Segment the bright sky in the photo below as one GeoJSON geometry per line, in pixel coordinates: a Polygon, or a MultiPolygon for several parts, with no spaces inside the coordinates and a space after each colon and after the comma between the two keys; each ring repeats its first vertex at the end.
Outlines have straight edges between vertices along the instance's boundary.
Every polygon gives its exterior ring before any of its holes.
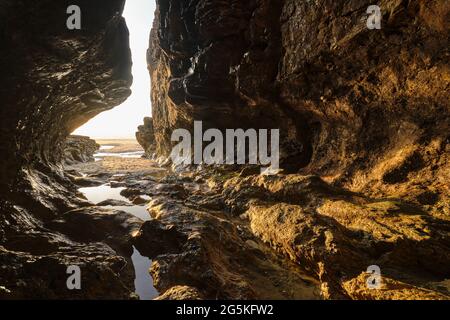
{"type": "Polygon", "coordinates": [[[149,35],[153,22],[155,7],[155,0],[127,0],[123,16],[125,17],[130,33],[130,46],[133,58],[133,67],[132,72],[134,79],[132,89],[132,95],[121,105],[109,111],[103,112],[75,131],[74,134],[90,136],[92,138],[134,138],[137,127],[143,123],[143,118],[151,115],[150,88],[150,80],[146,60],[146,52],[149,42],[149,35]]]}

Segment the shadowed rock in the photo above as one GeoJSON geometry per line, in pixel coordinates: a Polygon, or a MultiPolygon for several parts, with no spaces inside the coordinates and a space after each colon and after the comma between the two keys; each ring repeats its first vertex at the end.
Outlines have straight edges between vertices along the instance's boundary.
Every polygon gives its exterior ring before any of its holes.
{"type": "Polygon", "coordinates": [[[138,127],[138,132],[136,132],[136,138],[139,144],[143,147],[145,151],[147,156],[151,157],[156,150],[155,139],[155,137],[152,118],[148,117],[147,117],[145,118],[144,119],[144,125],[138,127]]]}
{"type": "MultiPolygon", "coordinates": [[[[327,298],[360,299],[449,299],[448,285],[450,258],[449,131],[449,2],[437,0],[382,1],[382,30],[369,30],[366,26],[368,0],[342,1],[255,0],[226,2],[217,0],[159,1],[147,58],[152,82],[152,118],[145,119],[136,136],[148,152],[167,157],[172,150],[171,133],[178,128],[192,130],[194,120],[202,120],[204,128],[280,129],[281,163],[284,175],[259,177],[253,169],[216,167],[196,172],[167,173],[144,182],[145,173],[136,173],[119,180],[129,198],[142,194],[153,195],[148,210],[154,219],[144,224],[126,213],[91,207],[78,197],[74,180],[84,185],[91,182],[69,176],[60,169],[68,134],[91,118],[122,103],[129,96],[132,79],[128,32],[122,16],[124,0],[60,0],[22,1],[0,0],[0,68],[3,72],[0,81],[0,266],[0,298],[133,299],[133,270],[129,257],[133,243],[153,261],[151,272],[162,299],[308,299],[327,298]],[[67,265],[81,266],[85,291],[68,292],[65,282],[67,265]],[[65,26],[67,6],[80,5],[83,13],[82,31],[69,31],[65,26]],[[379,265],[383,284],[380,290],[368,291],[366,270],[369,265],[379,265]]],[[[94,180],[107,182],[114,173],[98,173],[94,180]]],[[[71,158],[88,159],[83,154],[70,151],[71,158]]]]}
{"type": "MultiPolygon", "coordinates": [[[[124,102],[131,92],[131,57],[128,40],[128,30],[122,15],[124,0],[105,0],[19,1],[1,0],[0,5],[0,67],[2,74],[0,81],[0,134],[2,138],[0,149],[0,253],[1,264],[0,283],[7,289],[0,291],[1,298],[66,299],[126,299],[133,298],[133,269],[122,254],[118,253],[99,238],[108,238],[99,230],[98,237],[70,239],[66,231],[72,236],[77,226],[66,221],[57,231],[50,226],[52,221],[64,220],[61,213],[87,205],[85,201],[77,197],[76,188],[62,171],[60,165],[67,151],[70,161],[87,161],[96,147],[92,141],[79,137],[67,138],[71,132],[101,112],[108,110],[124,102]],[[65,282],[67,278],[66,270],[69,265],[81,265],[84,290],[77,292],[69,291],[65,282]],[[78,5],[82,10],[82,30],[67,30],[66,23],[68,16],[66,12],[69,5],[78,5]]],[[[111,220],[112,225],[120,222],[111,220]]]]}
{"type": "Polygon", "coordinates": [[[152,259],[163,253],[179,253],[186,241],[186,236],[176,230],[175,226],[166,226],[155,220],[145,221],[140,230],[139,233],[135,234],[133,240],[134,244],[141,253],[142,254],[152,259]]]}
{"type": "Polygon", "coordinates": [[[87,162],[94,161],[94,153],[101,147],[96,142],[88,137],[71,135],[67,138],[65,147],[64,148],[64,162],[69,165],[79,162],[87,162]]]}

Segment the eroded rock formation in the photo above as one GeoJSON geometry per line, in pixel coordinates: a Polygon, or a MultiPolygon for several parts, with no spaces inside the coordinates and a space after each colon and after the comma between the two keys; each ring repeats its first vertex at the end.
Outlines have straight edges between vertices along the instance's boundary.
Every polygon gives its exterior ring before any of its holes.
{"type": "Polygon", "coordinates": [[[79,162],[85,162],[94,161],[94,156],[95,152],[99,150],[100,146],[96,142],[96,141],[84,136],[71,135],[67,138],[66,143],[64,149],[64,162],[68,164],[73,164],[79,162]]]}
{"type": "Polygon", "coordinates": [[[147,118],[144,118],[144,125],[142,125],[138,127],[138,131],[136,133],[136,138],[139,143],[144,149],[147,156],[151,157],[156,150],[155,139],[154,129],[153,124],[153,119],[149,117],[145,117],[147,118]]]}
{"type": "MultiPolygon", "coordinates": [[[[217,210],[234,214],[243,215],[249,232],[314,275],[320,282],[323,297],[376,299],[407,298],[450,298],[444,280],[449,278],[450,231],[449,156],[450,146],[449,59],[450,3],[437,0],[381,1],[382,30],[368,30],[366,10],[373,1],[364,0],[348,1],[319,0],[315,1],[277,0],[223,2],[212,0],[160,0],[151,37],[148,59],[152,83],[153,123],[157,152],[167,156],[172,149],[171,132],[179,128],[193,129],[193,120],[202,120],[205,128],[278,128],[281,132],[282,167],[285,175],[265,179],[248,173],[230,180],[228,174],[224,174],[216,196],[204,203],[199,200],[184,203],[188,208],[195,202],[205,211],[217,210]],[[383,290],[368,290],[365,281],[367,267],[374,264],[381,266],[386,286],[383,290]]],[[[168,284],[163,275],[185,273],[164,255],[155,258],[154,272],[171,297],[178,286],[202,287],[193,281],[179,280],[168,284]]],[[[161,223],[173,225],[193,239],[195,233],[185,229],[190,210],[156,205],[149,209],[161,223]],[[188,211],[177,220],[177,212],[188,211]]],[[[211,280],[211,288],[226,282],[212,266],[211,272],[222,280],[211,280]]],[[[185,258],[191,252],[188,240],[180,254],[185,258]]],[[[195,217],[192,221],[204,220],[206,224],[209,217],[195,217]]],[[[198,246],[208,252],[206,241],[198,246]]],[[[227,265],[212,258],[214,265],[227,265]]],[[[174,254],[168,246],[166,255],[174,254]]]]}
{"type": "MultiPolygon", "coordinates": [[[[76,188],[62,171],[60,163],[63,157],[66,138],[76,128],[99,113],[122,103],[130,95],[131,75],[131,56],[128,43],[128,30],[122,15],[124,0],[24,1],[1,0],[0,5],[0,68],[2,72],[0,80],[0,137],[0,177],[0,298],[129,298],[134,296],[132,265],[127,260],[127,254],[120,252],[104,242],[100,230],[99,238],[73,239],[76,224],[66,223],[64,228],[57,227],[61,222],[76,214],[63,216],[64,212],[89,205],[76,195],[76,188]],[[66,270],[69,265],[80,265],[84,271],[86,290],[77,292],[69,291],[66,285],[66,270]],[[78,5],[82,11],[82,30],[70,30],[66,27],[67,9],[71,5],[78,5]]],[[[104,236],[113,230],[125,238],[134,229],[107,222],[106,218],[91,220],[92,227],[112,224],[104,232],[104,236]]],[[[129,215],[122,220],[134,219],[129,215]]]]}

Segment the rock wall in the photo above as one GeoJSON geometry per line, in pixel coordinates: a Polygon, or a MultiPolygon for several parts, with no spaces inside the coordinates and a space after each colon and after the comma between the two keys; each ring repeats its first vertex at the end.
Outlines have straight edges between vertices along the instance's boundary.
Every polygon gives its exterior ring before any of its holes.
{"type": "Polygon", "coordinates": [[[17,186],[24,178],[22,168],[49,167],[61,160],[62,152],[66,137],[75,129],[99,113],[120,104],[129,96],[132,79],[131,72],[131,56],[128,44],[128,30],[122,15],[124,0],[103,1],[42,1],[38,3],[31,1],[13,1],[3,0],[0,4],[2,54],[0,58],[2,73],[0,95],[2,103],[0,110],[1,149],[2,157],[0,165],[1,175],[0,190],[2,194],[22,188],[17,186]],[[69,30],[66,26],[66,21],[69,16],[66,11],[69,5],[79,5],[82,11],[82,30],[69,30]]]}
{"type": "MultiPolygon", "coordinates": [[[[170,246],[154,245],[159,251],[149,253],[154,263],[153,273],[159,287],[173,296],[186,285],[200,290],[204,296],[211,297],[216,289],[227,298],[235,296],[255,297],[252,283],[243,280],[245,272],[227,264],[234,261],[224,248],[217,257],[207,240],[214,228],[197,232],[188,231],[190,223],[206,223],[214,215],[236,224],[234,231],[241,236],[247,232],[285,256],[320,281],[321,296],[327,298],[378,299],[448,299],[450,293],[445,279],[449,278],[450,250],[450,198],[449,185],[450,123],[449,60],[450,2],[437,0],[376,0],[382,11],[382,30],[368,30],[366,9],[375,1],[291,0],[228,1],[208,0],[160,0],[151,36],[148,59],[152,85],[153,123],[157,153],[168,156],[172,147],[171,132],[179,128],[192,129],[194,120],[202,120],[205,128],[280,128],[283,174],[272,177],[259,177],[254,171],[233,168],[210,172],[208,186],[214,186],[212,195],[191,195],[175,206],[166,206],[164,202],[150,204],[149,210],[161,225],[157,229],[179,230],[189,239],[200,239],[199,251],[209,252],[203,255],[210,279],[200,283],[188,263],[201,254],[191,253],[192,241],[179,241],[178,256],[187,262],[180,268],[170,246]],[[383,274],[383,290],[368,290],[366,269],[371,265],[380,266],[383,274]],[[192,220],[187,213],[194,207],[206,216],[192,220]]],[[[150,247],[149,237],[152,232],[143,228],[140,235],[150,247]]],[[[227,238],[221,233],[219,244],[227,246],[227,238]]]]}
{"type": "Polygon", "coordinates": [[[82,200],[60,166],[67,135],[92,117],[123,102],[130,95],[131,63],[126,24],[121,16],[124,0],[22,1],[0,0],[0,65],[2,72],[0,91],[0,154],[0,298],[133,298],[133,271],[129,260],[132,240],[153,262],[152,273],[163,298],[295,298],[316,297],[315,287],[318,282],[321,297],[362,299],[413,298],[449,299],[444,280],[450,278],[449,160],[449,3],[437,0],[379,0],[383,13],[382,30],[368,30],[365,26],[366,8],[373,3],[368,0],[337,1],[259,0],[239,1],[197,0],[159,0],[148,58],[152,82],[153,118],[140,130],[142,142],[166,157],[171,149],[170,135],[175,128],[191,128],[194,120],[203,120],[205,128],[280,128],[283,174],[261,178],[253,169],[229,168],[150,180],[146,183],[137,175],[132,185],[156,197],[148,207],[153,219],[145,224],[127,214],[100,209],[82,200]],[[70,264],[83,266],[85,291],[72,293],[66,288],[66,269],[70,264]],[[381,265],[385,283],[382,291],[367,290],[364,273],[369,264],[381,265]],[[83,14],[82,31],[69,31],[66,27],[68,5],[79,4],[83,14]],[[310,285],[297,287],[304,277],[302,271],[315,278],[310,285]]]}
{"type": "Polygon", "coordinates": [[[353,190],[382,195],[400,195],[419,202],[428,197],[423,192],[439,198],[448,176],[449,120],[449,76],[448,61],[450,4],[440,1],[401,1],[393,0],[379,1],[383,16],[381,30],[368,30],[366,9],[374,2],[366,0],[342,1],[321,0],[315,1],[278,0],[221,2],[213,0],[184,1],[183,0],[158,1],[157,17],[151,36],[148,60],[152,81],[153,123],[157,151],[167,156],[171,149],[170,135],[177,128],[192,128],[193,120],[203,120],[205,128],[277,128],[281,129],[282,165],[287,173],[318,174],[327,181],[353,190]]]}
{"type": "Polygon", "coordinates": [[[2,72],[0,79],[0,177],[0,287],[0,299],[31,298],[35,299],[128,298],[133,297],[133,267],[126,260],[128,252],[116,243],[106,243],[106,235],[113,231],[105,228],[107,224],[125,240],[137,222],[126,224],[131,217],[123,215],[122,222],[110,220],[113,215],[96,212],[97,218],[83,211],[70,214],[63,214],[73,209],[90,205],[77,196],[76,188],[62,171],[61,164],[67,136],[75,129],[98,114],[122,103],[130,94],[132,79],[128,29],[121,15],[125,0],[64,0],[58,1],[0,0],[0,68],[2,72]],[[69,291],[66,285],[66,270],[69,265],[78,265],[84,269],[86,290],[77,292],[69,291]],[[71,236],[81,224],[67,222],[70,216],[75,216],[98,229],[97,236],[80,240],[71,236]],[[81,30],[67,30],[66,21],[69,16],[66,11],[70,4],[81,7],[81,30]]]}

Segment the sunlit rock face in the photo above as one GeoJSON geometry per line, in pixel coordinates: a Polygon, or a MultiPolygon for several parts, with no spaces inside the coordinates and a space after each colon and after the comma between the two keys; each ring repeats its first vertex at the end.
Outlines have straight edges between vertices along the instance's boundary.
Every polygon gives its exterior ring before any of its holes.
{"type": "Polygon", "coordinates": [[[132,242],[153,260],[152,274],[162,298],[289,299],[324,298],[385,299],[431,298],[448,300],[449,292],[445,287],[450,260],[449,165],[449,3],[441,0],[382,1],[382,30],[368,30],[365,23],[369,0],[341,1],[256,0],[242,1],[196,0],[159,0],[148,57],[152,83],[153,117],[139,131],[139,139],[162,155],[170,154],[172,130],[192,127],[194,120],[203,120],[204,127],[281,129],[282,168],[291,175],[259,176],[252,170],[231,167],[143,181],[139,175],[131,180],[133,187],[155,197],[148,207],[153,220],[145,224],[127,214],[95,207],[76,197],[76,191],[58,165],[68,133],[102,111],[120,104],[130,94],[131,64],[127,28],[121,16],[124,0],[0,1],[1,80],[0,93],[0,154],[0,298],[97,298],[133,299],[133,270],[129,260],[132,242]],[[66,286],[66,269],[70,264],[83,267],[85,292],[69,292],[66,286]],[[384,279],[383,290],[369,290],[366,285],[367,266],[380,265],[384,279]],[[82,31],[70,31],[66,28],[67,6],[75,4],[82,8],[82,31]]]}
{"type": "Polygon", "coordinates": [[[193,120],[202,120],[205,130],[209,127],[222,129],[231,128],[282,128],[284,147],[284,158],[296,153],[298,162],[294,167],[300,168],[308,163],[310,154],[306,124],[299,116],[295,115],[278,99],[277,75],[283,50],[280,17],[282,8],[279,1],[235,1],[231,4],[218,1],[157,1],[158,7],[154,26],[151,36],[148,60],[152,81],[153,120],[157,150],[162,154],[168,155],[171,149],[170,135],[174,129],[181,128],[192,129],[193,120]]]}
{"type": "Polygon", "coordinates": [[[157,151],[167,156],[171,149],[170,137],[173,130],[181,127],[192,129],[192,120],[203,120],[205,127],[224,128],[277,128],[281,130],[282,166],[286,171],[319,174],[328,181],[359,191],[388,195],[396,193],[415,200],[425,188],[432,193],[444,190],[445,178],[441,178],[448,170],[449,92],[448,46],[450,4],[440,1],[383,1],[382,8],[382,30],[368,30],[366,9],[373,3],[368,0],[346,1],[300,1],[292,0],[236,1],[231,4],[213,0],[181,1],[181,0],[158,1],[157,15],[151,37],[148,60],[152,81],[153,121],[157,151]]]}
{"type": "MultiPolygon", "coordinates": [[[[281,132],[282,169],[294,175],[282,175],[262,181],[256,176],[217,183],[226,187],[221,194],[223,203],[213,207],[242,214],[249,223],[252,234],[302,266],[307,266],[321,282],[322,296],[331,298],[382,299],[430,298],[428,290],[436,290],[448,297],[448,290],[438,285],[450,276],[448,267],[450,257],[449,236],[450,210],[449,181],[450,127],[449,60],[450,2],[437,0],[381,1],[382,25],[380,30],[368,30],[366,9],[374,2],[369,0],[342,1],[256,0],[227,2],[216,0],[159,0],[155,23],[151,36],[148,60],[152,83],[153,123],[157,152],[169,156],[172,146],[170,139],[174,129],[183,128],[192,129],[194,120],[202,120],[207,128],[278,128],[281,132]],[[368,290],[365,281],[366,267],[371,264],[382,265],[386,278],[384,291],[368,290]]],[[[170,223],[183,230],[187,221],[176,222],[172,213],[170,223]]],[[[172,271],[160,268],[158,277],[162,278],[172,271]]],[[[182,280],[170,285],[186,285],[182,280]]],[[[164,255],[153,261],[165,261],[164,255]]]]}
{"type": "MultiPolygon", "coordinates": [[[[2,74],[0,78],[0,246],[1,284],[0,299],[35,298],[129,298],[132,294],[133,270],[120,252],[121,248],[98,241],[87,243],[75,242],[66,234],[54,230],[50,221],[64,221],[61,213],[86,203],[76,197],[76,190],[58,166],[63,156],[66,137],[75,129],[99,113],[120,104],[130,95],[131,75],[131,57],[128,41],[128,30],[121,14],[125,0],[75,0],[65,1],[0,0],[0,67],[2,74]],[[68,290],[65,282],[66,268],[70,265],[80,265],[86,272],[86,284],[90,289],[74,293],[68,290]],[[70,5],[79,5],[82,15],[81,30],[69,30],[65,24],[69,15],[65,12],[70,5]]],[[[105,221],[125,238],[130,231],[105,221]]],[[[65,227],[70,229],[73,224],[66,223],[65,227]]]]}

